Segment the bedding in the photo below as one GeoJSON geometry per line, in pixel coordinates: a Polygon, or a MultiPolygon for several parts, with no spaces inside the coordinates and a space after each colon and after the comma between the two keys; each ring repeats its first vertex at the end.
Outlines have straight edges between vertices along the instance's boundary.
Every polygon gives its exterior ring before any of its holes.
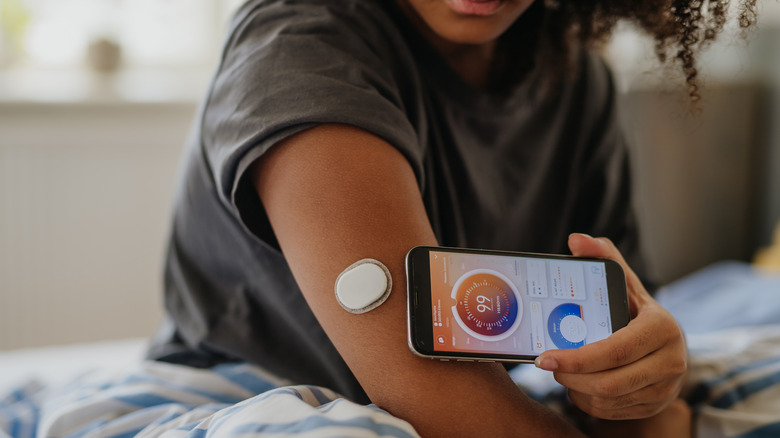
{"type": "Polygon", "coordinates": [[[780,437],[780,272],[762,270],[746,263],[727,261],[712,265],[673,283],[658,292],[656,299],[675,316],[686,334],[690,353],[690,379],[683,395],[695,409],[697,437],[704,438],[739,437],[743,438],[780,437]]]}
{"type": "MultiPolygon", "coordinates": [[[[0,398],[0,437],[141,437],[266,436],[413,437],[418,436],[410,425],[373,405],[358,405],[325,388],[301,385],[295,386],[249,364],[227,364],[208,369],[198,369],[158,362],[127,360],[140,345],[136,342],[125,347],[125,357],[116,363],[106,365],[92,360],[97,370],[67,381],[61,372],[58,379],[20,384],[0,398]],[[137,363],[128,369],[127,362],[137,363]]],[[[706,268],[659,291],[658,300],[672,312],[687,333],[691,359],[691,378],[683,394],[694,406],[697,437],[780,437],[780,275],[761,274],[745,263],[725,262],[706,268]]],[[[565,399],[565,392],[548,373],[531,366],[519,366],[511,375],[530,395],[554,407],[565,399]]],[[[20,357],[35,360],[34,351],[18,355],[0,355],[0,369],[14,369],[7,364],[20,364],[20,357]]],[[[92,351],[102,357],[111,355],[111,346],[105,345],[92,351]]],[[[50,356],[37,356],[56,366],[58,362],[50,356]]],[[[75,357],[63,348],[63,357],[75,357]]]]}
{"type": "Polygon", "coordinates": [[[42,348],[30,348],[7,351],[0,351],[0,395],[4,394],[21,382],[33,380],[46,385],[59,385],[69,381],[88,370],[100,370],[104,373],[121,372],[142,360],[148,343],[148,339],[138,338],[46,347],[42,348]]]}
{"type": "Polygon", "coordinates": [[[204,370],[159,362],[145,361],[131,372],[118,378],[88,375],[60,388],[52,389],[29,383],[0,400],[0,436],[26,437],[147,437],[256,436],[316,436],[363,437],[374,436],[408,438],[418,436],[409,424],[392,416],[373,405],[363,406],[347,401],[328,389],[311,386],[279,386],[283,382],[248,364],[227,364],[204,370]]]}

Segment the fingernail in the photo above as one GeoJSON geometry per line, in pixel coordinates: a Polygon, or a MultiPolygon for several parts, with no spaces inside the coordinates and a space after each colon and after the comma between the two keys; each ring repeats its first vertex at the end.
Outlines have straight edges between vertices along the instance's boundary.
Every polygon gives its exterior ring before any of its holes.
{"type": "Polygon", "coordinates": [[[555,371],[558,367],[558,363],[556,359],[552,357],[546,357],[538,356],[534,362],[535,366],[541,369],[549,371],[555,371]]]}

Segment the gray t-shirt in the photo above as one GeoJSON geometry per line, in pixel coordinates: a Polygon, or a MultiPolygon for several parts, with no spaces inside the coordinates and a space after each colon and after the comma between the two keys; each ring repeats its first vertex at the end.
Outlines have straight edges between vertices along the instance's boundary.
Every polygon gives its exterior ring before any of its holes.
{"type": "Polygon", "coordinates": [[[204,367],[227,361],[249,361],[294,382],[327,386],[354,400],[368,400],[308,307],[279,248],[261,203],[245,174],[249,165],[279,141],[320,123],[341,123],[357,126],[386,140],[405,156],[414,170],[434,232],[441,245],[567,254],[567,235],[575,231],[611,237],[633,264],[638,264],[637,234],[629,200],[628,162],[622,137],[616,124],[613,82],[602,60],[582,50],[574,77],[561,83],[555,93],[536,93],[540,80],[533,72],[515,88],[501,96],[482,93],[466,85],[414,29],[391,0],[251,0],[235,15],[216,75],[190,137],[180,185],[165,272],[165,300],[168,318],[149,353],[152,358],[204,367]]]}

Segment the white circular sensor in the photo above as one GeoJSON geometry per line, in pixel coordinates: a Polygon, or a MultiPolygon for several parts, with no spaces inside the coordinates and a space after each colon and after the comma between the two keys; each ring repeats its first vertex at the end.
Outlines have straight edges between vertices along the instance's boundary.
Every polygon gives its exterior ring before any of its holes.
{"type": "Polygon", "coordinates": [[[373,259],[364,259],[355,263],[343,271],[336,280],[335,291],[336,297],[341,307],[352,313],[365,313],[381,305],[387,298],[392,288],[392,282],[389,271],[381,262],[373,259]]]}
{"type": "Polygon", "coordinates": [[[568,341],[575,344],[582,342],[587,337],[587,327],[584,321],[579,317],[575,315],[567,315],[560,321],[560,331],[562,336],[568,341]]]}

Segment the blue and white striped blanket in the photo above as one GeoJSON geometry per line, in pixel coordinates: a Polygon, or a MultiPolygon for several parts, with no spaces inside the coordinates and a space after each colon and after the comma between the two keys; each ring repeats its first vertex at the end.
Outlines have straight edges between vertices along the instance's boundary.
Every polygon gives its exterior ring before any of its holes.
{"type": "Polygon", "coordinates": [[[711,438],[739,437],[743,438],[780,437],[780,325],[733,328],[704,335],[693,335],[688,338],[691,349],[691,381],[684,394],[696,410],[697,436],[711,438]]]}
{"type": "MultiPolygon", "coordinates": [[[[373,405],[363,406],[348,401],[328,389],[310,386],[291,386],[253,366],[245,364],[222,365],[206,370],[155,362],[142,362],[135,370],[117,376],[90,374],[64,386],[25,385],[0,399],[0,437],[190,437],[221,436],[249,438],[255,436],[338,437],[418,437],[412,426],[373,405]]],[[[684,393],[696,412],[697,436],[703,438],[751,438],[780,436],[780,277],[758,277],[738,265],[718,265],[669,288],[659,293],[659,301],[671,310],[687,333],[691,359],[690,381],[684,393]]],[[[524,365],[511,374],[535,398],[557,401],[561,390],[549,373],[524,365]]]]}
{"type": "Polygon", "coordinates": [[[780,275],[757,271],[748,264],[737,262],[721,262],[701,270],[659,291],[657,300],[674,315],[687,335],[691,368],[689,382],[684,394],[695,410],[697,436],[703,438],[738,437],[743,438],[780,437],[780,275]]]}
{"type": "Polygon", "coordinates": [[[409,424],[372,405],[364,406],[347,401],[328,389],[311,386],[277,386],[274,379],[255,367],[243,364],[222,365],[205,370],[157,362],[144,362],[133,372],[120,377],[87,376],[56,390],[29,383],[0,400],[0,437],[132,437],[164,437],[168,438],[218,436],[374,437],[393,437],[406,438],[419,436],[409,424]]]}

